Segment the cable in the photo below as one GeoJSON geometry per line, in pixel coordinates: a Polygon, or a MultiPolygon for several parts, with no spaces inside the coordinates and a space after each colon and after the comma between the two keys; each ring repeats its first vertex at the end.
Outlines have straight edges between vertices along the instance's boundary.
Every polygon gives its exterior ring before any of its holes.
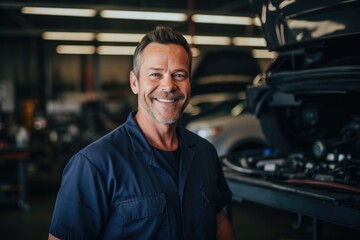
{"type": "Polygon", "coordinates": [[[283,182],[290,183],[296,183],[301,184],[318,186],[322,186],[339,189],[344,190],[345,190],[356,193],[360,193],[360,188],[347,185],[339,183],[329,182],[320,181],[314,180],[294,179],[288,179],[290,180],[286,180],[283,182]]]}

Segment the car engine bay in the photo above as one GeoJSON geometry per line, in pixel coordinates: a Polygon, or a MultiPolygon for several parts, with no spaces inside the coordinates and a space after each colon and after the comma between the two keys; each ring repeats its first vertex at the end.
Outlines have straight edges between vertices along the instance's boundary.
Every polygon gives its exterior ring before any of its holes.
{"type": "Polygon", "coordinates": [[[360,194],[360,109],[357,105],[360,101],[360,69],[359,48],[355,46],[359,37],[353,37],[347,38],[330,40],[300,49],[283,51],[262,77],[259,82],[247,89],[247,109],[260,119],[262,127],[269,144],[269,148],[245,151],[229,155],[222,158],[224,165],[237,172],[270,180],[279,180],[285,183],[308,185],[319,188],[351,193],[360,194]]]}

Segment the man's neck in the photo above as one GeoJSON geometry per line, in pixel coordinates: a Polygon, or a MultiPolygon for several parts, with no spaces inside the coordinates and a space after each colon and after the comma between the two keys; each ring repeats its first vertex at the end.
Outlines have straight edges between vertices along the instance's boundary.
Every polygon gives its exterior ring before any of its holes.
{"type": "Polygon", "coordinates": [[[151,117],[147,115],[137,113],[135,116],[135,120],[151,146],[155,147],[161,150],[170,151],[177,149],[178,145],[178,142],[176,130],[176,123],[172,124],[161,124],[157,122],[151,117]]]}

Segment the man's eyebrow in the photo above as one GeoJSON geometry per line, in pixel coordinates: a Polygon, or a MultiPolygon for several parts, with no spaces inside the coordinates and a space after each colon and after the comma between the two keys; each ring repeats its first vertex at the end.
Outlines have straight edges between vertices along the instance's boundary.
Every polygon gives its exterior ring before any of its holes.
{"type": "Polygon", "coordinates": [[[152,67],[147,70],[149,71],[159,71],[163,70],[163,68],[159,67],[152,67]]]}
{"type": "Polygon", "coordinates": [[[188,70],[181,68],[180,69],[176,69],[172,72],[183,72],[188,73],[188,70]]]}

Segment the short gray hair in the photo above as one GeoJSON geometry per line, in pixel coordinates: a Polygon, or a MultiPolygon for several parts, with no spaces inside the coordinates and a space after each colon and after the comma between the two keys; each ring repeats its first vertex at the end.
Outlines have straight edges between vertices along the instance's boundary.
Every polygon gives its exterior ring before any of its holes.
{"type": "Polygon", "coordinates": [[[184,36],[169,27],[161,26],[156,26],[155,30],[151,31],[144,36],[137,46],[134,53],[133,64],[133,71],[138,79],[139,75],[139,70],[141,62],[141,57],[143,52],[147,45],[153,42],[163,44],[176,44],[182,46],[186,51],[188,55],[189,63],[189,76],[191,76],[192,57],[191,48],[184,36]]]}

